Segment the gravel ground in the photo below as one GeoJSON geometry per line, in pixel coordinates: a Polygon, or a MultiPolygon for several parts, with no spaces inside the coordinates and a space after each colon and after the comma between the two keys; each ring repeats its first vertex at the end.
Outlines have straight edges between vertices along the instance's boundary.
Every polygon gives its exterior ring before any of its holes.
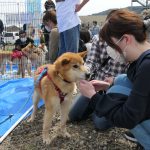
{"type": "MultiPolygon", "coordinates": [[[[67,123],[67,129],[70,134],[71,134],[71,138],[69,138],[57,137],[50,145],[46,146],[46,145],[42,143],[42,138],[41,134],[42,130],[43,118],[44,107],[43,107],[39,109],[36,119],[33,123],[29,123],[28,124],[27,119],[22,121],[11,133],[3,142],[0,146],[0,150],[137,150],[137,145],[126,140],[123,136],[125,129],[114,128],[110,130],[104,132],[95,130],[91,120],[89,118],[88,120],[77,123],[71,124],[73,123],[67,123]]],[[[60,117],[56,116],[53,121],[53,125],[52,129],[59,123],[59,118],[60,117]]],[[[53,131],[53,130],[50,130],[50,136],[53,131]]]]}

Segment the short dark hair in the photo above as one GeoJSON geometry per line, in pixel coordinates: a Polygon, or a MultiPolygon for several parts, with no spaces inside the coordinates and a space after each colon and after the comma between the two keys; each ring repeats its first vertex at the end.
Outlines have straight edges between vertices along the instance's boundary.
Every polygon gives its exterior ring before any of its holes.
{"type": "Polygon", "coordinates": [[[93,21],[94,24],[97,24],[97,21],[93,21]]]}
{"type": "Polygon", "coordinates": [[[19,33],[19,35],[26,33],[26,31],[24,30],[20,30],[19,33]]]}
{"type": "Polygon", "coordinates": [[[125,34],[130,34],[134,36],[136,40],[140,43],[144,42],[146,39],[146,32],[145,27],[143,21],[139,15],[133,12],[126,9],[119,9],[112,12],[110,12],[109,17],[108,16],[104,25],[101,30],[100,34],[100,38],[104,41],[111,47],[119,51],[120,51],[120,48],[113,42],[112,37],[119,39],[120,38],[125,34]]]}
{"type": "Polygon", "coordinates": [[[54,9],[55,11],[55,5],[53,1],[49,1],[47,0],[44,5],[45,9],[45,10],[54,9]]]}
{"type": "Polygon", "coordinates": [[[49,21],[51,21],[55,24],[57,24],[56,12],[53,10],[49,10],[51,11],[46,11],[43,17],[43,22],[44,24],[49,21]]]}
{"type": "Polygon", "coordinates": [[[86,43],[90,42],[91,38],[90,36],[90,32],[87,30],[83,29],[81,30],[80,31],[80,39],[84,41],[84,43],[86,43]]]}

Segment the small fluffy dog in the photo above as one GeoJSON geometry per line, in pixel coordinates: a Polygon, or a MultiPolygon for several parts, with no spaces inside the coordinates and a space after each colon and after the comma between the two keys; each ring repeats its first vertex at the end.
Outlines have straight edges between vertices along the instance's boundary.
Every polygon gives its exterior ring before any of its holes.
{"type": "Polygon", "coordinates": [[[50,144],[53,138],[49,138],[49,129],[51,125],[53,116],[57,111],[58,110],[60,110],[61,114],[61,124],[59,134],[64,136],[66,137],[70,137],[69,133],[67,133],[66,128],[66,122],[68,118],[68,114],[72,100],[74,96],[74,92],[76,89],[76,82],[82,79],[86,79],[86,77],[90,75],[89,74],[87,69],[84,65],[83,57],[85,56],[87,52],[75,53],[67,52],[60,56],[54,63],[55,64],[49,64],[39,67],[35,73],[34,81],[35,83],[35,87],[33,97],[33,104],[34,102],[33,112],[29,121],[33,121],[35,117],[37,110],[37,106],[40,99],[41,98],[44,100],[45,104],[45,110],[43,126],[43,142],[47,144],[50,144]]]}
{"type": "Polygon", "coordinates": [[[47,48],[44,43],[39,45],[38,47],[35,46],[31,43],[29,43],[26,47],[22,49],[22,51],[28,58],[29,60],[30,58],[31,63],[35,65],[36,64],[42,65],[45,61],[45,56],[48,51],[47,48]]]}
{"type": "Polygon", "coordinates": [[[22,59],[23,65],[24,67],[24,64],[27,66],[23,68],[24,71],[26,67],[27,68],[28,75],[32,76],[31,75],[31,66],[34,66],[36,68],[44,64],[45,62],[45,57],[47,52],[48,52],[47,48],[44,43],[39,45],[38,47],[34,46],[33,44],[29,43],[27,46],[22,49],[22,51],[26,57],[25,59],[22,59]]]}

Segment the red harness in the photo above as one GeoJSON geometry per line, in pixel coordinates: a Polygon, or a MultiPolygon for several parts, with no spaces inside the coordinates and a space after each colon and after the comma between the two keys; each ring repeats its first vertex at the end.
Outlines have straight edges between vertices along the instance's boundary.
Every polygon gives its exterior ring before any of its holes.
{"type": "Polygon", "coordinates": [[[12,60],[16,58],[21,59],[22,56],[26,56],[27,57],[23,52],[18,50],[14,50],[11,56],[11,60],[14,61],[12,60]]]}
{"type": "Polygon", "coordinates": [[[63,102],[65,97],[67,94],[66,92],[65,94],[59,89],[61,88],[57,88],[59,87],[54,83],[49,75],[50,74],[47,74],[47,78],[52,81],[53,84],[55,88],[58,93],[60,99],[60,103],[62,103],[63,102]]]}
{"type": "MultiPolygon", "coordinates": [[[[53,81],[47,72],[45,75],[43,75],[39,82],[40,90],[41,91],[42,91],[41,88],[41,80],[44,76],[48,76],[47,77],[53,84],[55,88],[55,89],[58,93],[60,99],[60,103],[62,103],[63,102],[65,97],[67,94],[67,93],[64,94],[60,89],[53,81]]],[[[43,72],[42,71],[45,69],[42,67],[40,68],[39,68],[38,72],[39,74],[43,72]]]]}

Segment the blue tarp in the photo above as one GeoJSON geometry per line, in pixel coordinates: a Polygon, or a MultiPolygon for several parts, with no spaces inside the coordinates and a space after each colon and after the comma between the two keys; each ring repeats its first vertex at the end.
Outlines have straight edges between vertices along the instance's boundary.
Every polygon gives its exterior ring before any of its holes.
{"type": "MultiPolygon", "coordinates": [[[[0,82],[0,137],[4,135],[19,119],[32,105],[33,84],[33,79],[31,78],[26,78],[22,79],[19,79],[11,80],[3,82],[0,82]]],[[[39,106],[43,105],[43,101],[41,99],[39,106]]]]}

